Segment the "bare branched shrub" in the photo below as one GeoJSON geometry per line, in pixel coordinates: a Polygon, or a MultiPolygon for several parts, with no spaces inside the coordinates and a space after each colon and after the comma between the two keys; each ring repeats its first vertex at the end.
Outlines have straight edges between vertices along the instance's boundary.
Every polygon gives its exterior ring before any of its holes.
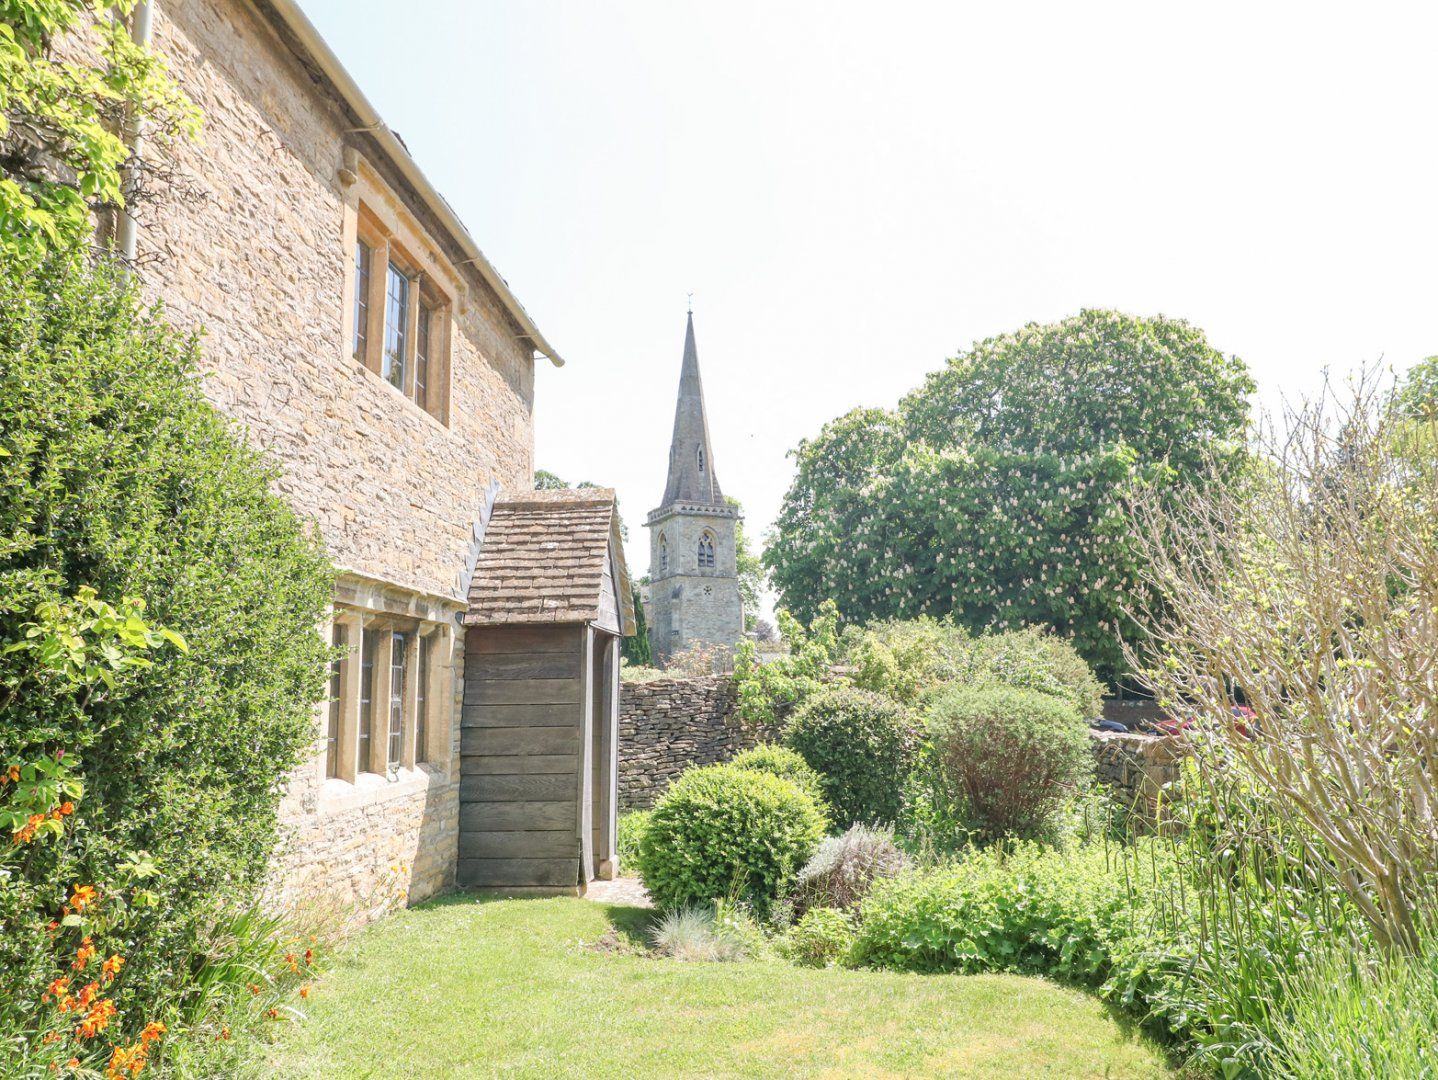
{"type": "Polygon", "coordinates": [[[1416,909],[1438,879],[1438,829],[1432,768],[1438,754],[1438,476],[1430,464],[1435,439],[1421,438],[1371,382],[1341,394],[1333,390],[1286,418],[1283,435],[1265,432],[1252,474],[1241,484],[1218,484],[1174,504],[1150,497],[1133,507],[1149,580],[1164,606],[1138,614],[1151,636],[1146,651],[1130,657],[1166,710],[1194,724],[1197,759],[1216,793],[1236,772],[1251,775],[1255,796],[1299,838],[1318,873],[1338,882],[1386,947],[1417,948],[1416,909]],[[1251,707],[1254,718],[1234,715],[1236,704],[1251,707]]]}

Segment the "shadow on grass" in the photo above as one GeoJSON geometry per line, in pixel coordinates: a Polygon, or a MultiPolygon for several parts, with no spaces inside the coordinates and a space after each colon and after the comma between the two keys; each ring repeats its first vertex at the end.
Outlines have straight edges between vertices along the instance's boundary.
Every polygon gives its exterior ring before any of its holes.
{"type": "Polygon", "coordinates": [[[614,904],[597,904],[616,931],[637,948],[647,950],[650,946],[650,932],[656,920],[656,912],[652,909],[614,904]]]}

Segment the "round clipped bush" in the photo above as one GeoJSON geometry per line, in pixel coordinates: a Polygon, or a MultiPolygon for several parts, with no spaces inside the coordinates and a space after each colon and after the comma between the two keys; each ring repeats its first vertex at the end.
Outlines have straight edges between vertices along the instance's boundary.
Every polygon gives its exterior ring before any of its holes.
{"type": "Polygon", "coordinates": [[[791,961],[806,966],[825,967],[843,963],[850,952],[856,937],[856,928],[852,916],[836,909],[819,907],[808,911],[786,934],[783,941],[783,952],[791,961]]]}
{"type": "Polygon", "coordinates": [[[825,803],[821,776],[796,752],[780,745],[763,744],[744,751],[729,761],[733,767],[770,774],[792,782],[810,794],[823,807],[825,803]]]}
{"type": "Polygon", "coordinates": [[[1091,781],[1093,760],[1087,725],[1077,707],[1047,693],[1007,686],[956,687],[938,698],[930,710],[930,733],[943,777],[965,807],[972,827],[985,839],[1042,834],[1067,795],[1091,781]]]}
{"type": "Polygon", "coordinates": [[[647,890],[659,907],[668,910],[728,897],[748,903],[760,914],[766,913],[773,900],[789,887],[796,872],[811,857],[827,827],[827,818],[814,798],[794,783],[766,773],[722,765],[689,769],[674,783],[655,805],[639,845],[638,868],[647,890]]]}
{"type": "Polygon", "coordinates": [[[838,823],[846,826],[853,823],[891,823],[898,820],[902,806],[904,789],[915,759],[917,741],[913,716],[905,707],[879,694],[838,686],[815,694],[789,718],[783,741],[821,775],[824,796],[835,811],[838,823]]]}

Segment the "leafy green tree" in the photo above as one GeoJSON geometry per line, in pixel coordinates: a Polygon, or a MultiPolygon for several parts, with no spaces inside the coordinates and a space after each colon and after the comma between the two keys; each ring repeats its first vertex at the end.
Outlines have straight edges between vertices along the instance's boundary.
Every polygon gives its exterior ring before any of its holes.
{"type": "Polygon", "coordinates": [[[147,138],[159,143],[198,130],[198,113],[168,74],[161,58],[133,41],[123,21],[110,13],[128,14],[135,0],[110,5],[88,0],[0,0],[0,199],[0,252],[10,261],[36,257],[53,248],[81,244],[89,235],[93,212],[135,203],[143,188],[137,174],[124,175],[128,150],[123,134],[145,128],[147,138]],[[59,39],[82,34],[94,48],[73,49],[60,58],[53,47],[59,39]]]}
{"type": "Polygon", "coordinates": [[[1214,351],[1200,331],[1181,321],[1088,310],[1068,320],[982,341],[930,377],[893,412],[860,408],[832,422],[794,452],[797,469],[764,557],[782,601],[801,618],[813,618],[822,599],[833,598],[846,621],[950,615],[971,630],[1045,624],[1070,638],[1105,679],[1124,671],[1121,641],[1139,633],[1126,613],[1140,588],[1127,503],[1133,493],[1149,485],[1177,490],[1203,477],[1233,475],[1243,463],[1251,380],[1241,362],[1214,351]]]}
{"type": "Polygon", "coordinates": [[[742,514],[742,505],[739,500],[731,496],[726,496],[726,502],[740,512],[735,533],[736,568],[746,631],[753,629],[762,605],[762,596],[765,584],[766,572],[761,558],[753,552],[744,524],[742,514]]]}
{"type": "Polygon", "coordinates": [[[622,639],[621,651],[622,659],[635,666],[646,667],[653,664],[652,651],[639,585],[635,583],[632,588],[632,592],[636,624],[636,631],[634,635],[622,639]]]}
{"type": "Polygon", "coordinates": [[[1438,419],[1438,355],[1422,359],[1404,374],[1398,385],[1396,397],[1397,404],[1404,414],[1414,419],[1425,420],[1438,419]]]}

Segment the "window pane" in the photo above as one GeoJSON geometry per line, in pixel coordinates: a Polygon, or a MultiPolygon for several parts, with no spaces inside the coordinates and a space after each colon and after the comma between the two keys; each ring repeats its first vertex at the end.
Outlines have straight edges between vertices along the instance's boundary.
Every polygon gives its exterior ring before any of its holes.
{"type": "Polygon", "coordinates": [[[419,639],[416,676],[417,680],[416,748],[415,757],[417,762],[424,762],[428,760],[427,746],[428,732],[428,696],[427,691],[430,674],[431,654],[433,637],[423,637],[419,639]]]}
{"type": "Polygon", "coordinates": [[[432,314],[431,308],[421,300],[419,307],[416,331],[416,343],[414,400],[422,408],[428,409],[427,396],[427,388],[429,368],[431,320],[432,314]]]}
{"type": "Polygon", "coordinates": [[[398,767],[402,762],[404,703],[404,683],[408,654],[408,635],[393,632],[390,665],[390,690],[388,732],[388,763],[391,768],[398,767]]]}
{"type": "Polygon", "coordinates": [[[376,676],[375,665],[378,637],[374,631],[362,631],[362,660],[360,709],[358,739],[360,771],[372,771],[371,758],[371,745],[373,730],[373,713],[374,681],[376,676]]]}
{"type": "Polygon", "coordinates": [[[400,390],[405,389],[405,362],[408,336],[409,280],[394,263],[389,263],[386,292],[385,345],[383,376],[400,390]]]}
{"type": "MultiPolygon", "coordinates": [[[[346,659],[341,657],[331,661],[329,696],[330,700],[327,728],[326,763],[326,777],[338,776],[339,752],[339,735],[342,706],[343,681],[346,659]]],[[[337,622],[333,628],[333,644],[338,648],[346,648],[348,644],[348,627],[337,622]]]]}
{"type": "Polygon", "coordinates": [[[356,360],[364,361],[367,349],[368,295],[370,284],[371,249],[364,241],[358,240],[356,244],[354,275],[355,281],[353,347],[352,354],[356,360]]]}

